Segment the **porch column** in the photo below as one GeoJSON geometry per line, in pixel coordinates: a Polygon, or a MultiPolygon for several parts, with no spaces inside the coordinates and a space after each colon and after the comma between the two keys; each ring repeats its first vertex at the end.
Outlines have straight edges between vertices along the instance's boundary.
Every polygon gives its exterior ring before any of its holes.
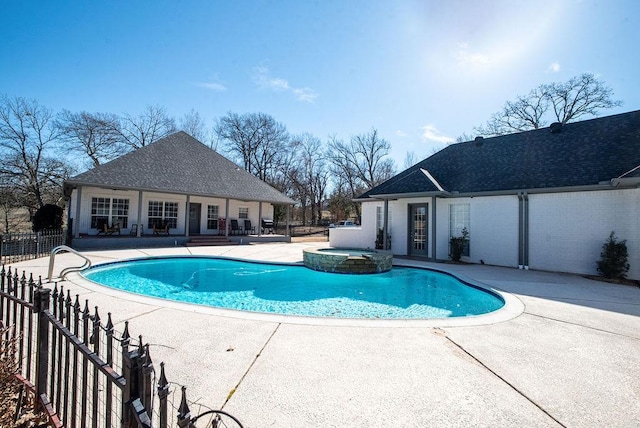
{"type": "Polygon", "coordinates": [[[81,209],[81,200],[82,186],[78,186],[76,190],[77,191],[76,206],[76,211],[75,218],[73,226],[75,230],[74,232],[74,236],[75,238],[79,238],[79,234],[81,209]]]}
{"type": "Polygon", "coordinates": [[[225,231],[224,236],[228,237],[229,226],[230,222],[229,217],[229,200],[227,197],[225,204],[225,231]]]}
{"type": "Polygon", "coordinates": [[[144,227],[142,221],[142,212],[143,206],[142,208],[143,200],[143,192],[139,190],[138,195],[138,212],[137,223],[138,223],[136,236],[141,238],[142,234],[143,228],[144,227]]]}
{"type": "Polygon", "coordinates": [[[435,261],[437,259],[436,256],[436,221],[437,217],[436,212],[436,205],[437,197],[432,195],[432,203],[431,214],[432,218],[431,225],[431,259],[435,261]]]}
{"type": "Polygon", "coordinates": [[[290,205],[286,205],[286,227],[285,236],[290,236],[290,205]]]}
{"type": "Polygon", "coordinates": [[[261,236],[262,234],[262,202],[259,202],[259,211],[258,226],[257,224],[258,230],[258,236],[261,236]]]}
{"type": "Polygon", "coordinates": [[[388,245],[388,216],[389,200],[384,198],[383,226],[383,250],[387,250],[389,248],[388,245]]]}
{"type": "Polygon", "coordinates": [[[185,222],[185,236],[187,237],[189,236],[190,218],[190,195],[187,195],[186,198],[185,222]]]}

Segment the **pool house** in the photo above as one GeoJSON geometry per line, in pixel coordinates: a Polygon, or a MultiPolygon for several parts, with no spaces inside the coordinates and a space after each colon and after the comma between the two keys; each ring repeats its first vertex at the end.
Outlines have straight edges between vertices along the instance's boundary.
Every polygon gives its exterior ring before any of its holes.
{"type": "Polygon", "coordinates": [[[286,206],[288,223],[289,207],[296,202],[184,132],[180,131],[65,181],[65,194],[68,198],[68,223],[74,238],[74,246],[82,246],[82,240],[105,236],[127,236],[133,238],[147,238],[170,237],[175,244],[188,242],[196,237],[223,237],[230,240],[289,240],[288,236],[273,237],[274,206],[286,206]]]}

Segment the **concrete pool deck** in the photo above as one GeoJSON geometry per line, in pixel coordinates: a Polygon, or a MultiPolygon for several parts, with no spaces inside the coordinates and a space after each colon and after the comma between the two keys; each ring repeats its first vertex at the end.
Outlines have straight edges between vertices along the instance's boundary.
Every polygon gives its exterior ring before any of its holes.
{"type": "MultiPolygon", "coordinates": [[[[116,292],[106,288],[88,284],[74,274],[60,284],[98,308],[103,319],[109,311],[118,331],[128,319],[131,334],[147,341],[157,371],[162,360],[169,380],[186,386],[189,399],[210,408],[222,408],[238,417],[246,427],[361,427],[384,426],[413,427],[438,426],[633,427],[640,425],[640,288],[597,282],[579,276],[478,265],[461,265],[395,260],[400,263],[442,269],[508,293],[523,305],[521,313],[475,325],[438,324],[330,323],[289,323],[284,319],[265,319],[205,310],[116,292]]],[[[301,262],[303,248],[327,248],[327,242],[311,243],[100,251],[84,252],[94,264],[134,257],[166,255],[214,255],[266,261],[301,262]]],[[[11,265],[46,278],[48,257],[11,265]]],[[[79,260],[72,254],[57,255],[55,273],[79,260]]],[[[190,405],[193,416],[199,413],[198,404],[190,405]]]]}

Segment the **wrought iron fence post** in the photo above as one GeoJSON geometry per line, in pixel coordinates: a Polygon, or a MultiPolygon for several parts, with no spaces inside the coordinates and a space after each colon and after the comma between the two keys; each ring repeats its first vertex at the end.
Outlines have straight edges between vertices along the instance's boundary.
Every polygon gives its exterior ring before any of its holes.
{"type": "Polygon", "coordinates": [[[34,291],[34,312],[37,317],[37,339],[36,362],[36,393],[39,398],[46,394],[47,380],[49,340],[49,320],[44,312],[49,308],[50,289],[39,287],[34,291]]]}
{"type": "MultiPolygon", "coordinates": [[[[111,318],[111,312],[108,313],[107,323],[105,327],[106,331],[106,363],[111,367],[113,367],[113,343],[114,327],[111,318]]],[[[106,398],[105,403],[106,407],[105,418],[105,426],[108,427],[112,426],[111,417],[111,412],[113,404],[112,400],[113,400],[112,394],[113,386],[112,382],[107,382],[106,389],[106,398]]]]}
{"type": "Polygon", "coordinates": [[[142,355],[142,360],[141,373],[142,377],[141,390],[141,400],[148,414],[153,414],[152,403],[153,392],[152,383],[153,365],[149,350],[149,346],[147,343],[144,347],[144,352],[142,355]]]}
{"type": "Polygon", "coordinates": [[[122,354],[122,375],[125,380],[125,388],[123,389],[122,402],[122,426],[126,428],[132,427],[135,420],[131,408],[131,402],[136,394],[137,382],[136,363],[137,365],[137,350],[129,351],[130,335],[128,329],[128,321],[125,321],[125,327],[121,338],[122,354]]]}
{"type": "Polygon", "coordinates": [[[193,425],[191,423],[191,416],[186,397],[186,386],[182,386],[182,394],[181,403],[178,410],[177,423],[179,428],[193,428],[193,425]]]}
{"type": "Polygon", "coordinates": [[[168,382],[165,375],[164,362],[161,362],[160,365],[161,370],[160,377],[158,383],[157,389],[157,393],[159,400],[159,428],[167,428],[168,426],[167,411],[169,388],[168,382]]]}

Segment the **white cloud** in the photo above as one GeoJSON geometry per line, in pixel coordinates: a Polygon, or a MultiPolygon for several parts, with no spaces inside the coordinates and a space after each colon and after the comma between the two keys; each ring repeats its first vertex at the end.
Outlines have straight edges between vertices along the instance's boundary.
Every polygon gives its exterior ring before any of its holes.
{"type": "Polygon", "coordinates": [[[460,63],[464,65],[470,65],[475,66],[488,64],[490,60],[489,56],[483,53],[477,52],[472,52],[467,42],[462,42],[458,43],[458,48],[453,55],[456,60],[460,63]]]}
{"type": "Polygon", "coordinates": [[[559,72],[561,67],[558,61],[556,61],[549,65],[548,70],[549,71],[554,73],[559,72]]]}
{"type": "Polygon", "coordinates": [[[220,92],[225,91],[227,90],[226,86],[220,83],[214,82],[197,82],[193,84],[196,85],[194,86],[205,88],[213,91],[220,92]]]}
{"type": "Polygon", "coordinates": [[[287,91],[292,93],[298,101],[313,103],[318,96],[318,95],[313,89],[306,87],[302,88],[292,87],[286,79],[271,76],[269,68],[265,66],[254,66],[253,80],[259,87],[276,91],[287,91]]]}
{"type": "Polygon", "coordinates": [[[294,91],[293,92],[296,97],[299,101],[303,101],[313,103],[318,96],[316,92],[309,88],[297,88],[292,90],[294,91]]]}
{"type": "Polygon", "coordinates": [[[423,132],[422,131],[422,135],[423,139],[439,143],[443,143],[447,144],[455,141],[455,139],[447,136],[441,133],[435,126],[431,125],[426,125],[421,128],[423,132]]]}
{"type": "Polygon", "coordinates": [[[401,130],[399,130],[395,132],[398,137],[404,138],[409,137],[409,134],[401,130]]]}

